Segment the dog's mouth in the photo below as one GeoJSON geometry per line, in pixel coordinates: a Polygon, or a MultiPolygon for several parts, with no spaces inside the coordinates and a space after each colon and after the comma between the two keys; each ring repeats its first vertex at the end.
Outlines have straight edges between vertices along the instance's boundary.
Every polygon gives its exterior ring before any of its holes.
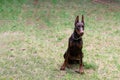
{"type": "Polygon", "coordinates": [[[85,31],[77,30],[76,31],[78,35],[83,36],[84,32],[85,31]]]}
{"type": "Polygon", "coordinates": [[[83,36],[84,32],[77,32],[78,35],[83,36]]]}
{"type": "Polygon", "coordinates": [[[78,35],[83,36],[84,33],[81,33],[78,35]]]}

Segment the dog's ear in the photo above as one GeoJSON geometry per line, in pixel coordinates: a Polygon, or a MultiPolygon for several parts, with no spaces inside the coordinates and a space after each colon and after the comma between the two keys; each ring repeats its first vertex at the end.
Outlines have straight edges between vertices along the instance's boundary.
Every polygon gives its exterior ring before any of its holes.
{"type": "Polygon", "coordinates": [[[79,16],[77,16],[75,20],[75,24],[74,22],[75,26],[79,21],[79,16]]]}
{"type": "Polygon", "coordinates": [[[82,14],[82,19],[81,21],[84,25],[84,16],[82,14]]]}

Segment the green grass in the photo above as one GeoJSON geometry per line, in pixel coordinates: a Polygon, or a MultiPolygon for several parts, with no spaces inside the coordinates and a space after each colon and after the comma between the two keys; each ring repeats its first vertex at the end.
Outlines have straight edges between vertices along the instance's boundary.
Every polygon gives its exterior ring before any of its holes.
{"type": "Polygon", "coordinates": [[[34,0],[1,0],[0,3],[0,80],[119,80],[120,78],[120,57],[119,53],[120,51],[119,47],[120,45],[120,7],[120,1],[116,0],[111,2],[97,2],[93,0],[69,0],[71,1],[65,0],[39,0],[39,4],[33,6],[34,0]],[[72,34],[74,27],[74,20],[77,15],[81,16],[83,13],[85,17],[85,33],[83,37],[84,43],[83,51],[84,53],[84,61],[85,75],[80,75],[74,71],[79,68],[79,65],[74,65],[69,69],[66,68],[66,71],[61,71],[59,70],[64,60],[63,55],[67,47],[68,43],[68,37],[72,34]]]}

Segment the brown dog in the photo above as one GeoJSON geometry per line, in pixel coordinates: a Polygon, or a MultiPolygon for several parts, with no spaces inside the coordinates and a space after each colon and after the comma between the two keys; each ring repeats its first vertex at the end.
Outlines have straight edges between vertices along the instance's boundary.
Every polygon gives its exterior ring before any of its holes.
{"type": "Polygon", "coordinates": [[[82,57],[83,59],[83,51],[82,53],[83,42],[82,37],[84,33],[84,17],[82,14],[82,19],[80,23],[79,20],[79,16],[77,16],[74,24],[75,26],[73,34],[70,36],[67,50],[64,55],[64,59],[65,59],[63,64],[60,69],[61,70],[65,70],[65,67],[69,65],[67,64],[75,63],[76,62],[80,64],[79,71],[76,72],[83,73],[84,73],[83,64],[82,57]]]}

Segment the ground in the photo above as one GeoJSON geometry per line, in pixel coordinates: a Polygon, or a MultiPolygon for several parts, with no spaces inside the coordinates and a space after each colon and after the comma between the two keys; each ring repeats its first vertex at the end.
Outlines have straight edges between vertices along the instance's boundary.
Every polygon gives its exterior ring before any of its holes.
{"type": "Polygon", "coordinates": [[[0,3],[0,79],[3,80],[80,80],[120,80],[120,57],[119,53],[120,51],[119,47],[120,45],[120,36],[120,1],[118,0],[113,0],[115,1],[109,0],[69,0],[71,1],[65,0],[39,0],[35,5],[33,0],[12,0],[8,1],[6,0],[2,0],[0,3]],[[64,60],[63,55],[67,48],[69,36],[72,34],[74,27],[74,20],[77,15],[81,16],[83,14],[85,18],[85,33],[83,37],[84,45],[83,49],[84,55],[84,62],[85,74],[82,75],[75,72],[75,70],[79,68],[79,65],[72,65],[70,69],[66,68],[66,71],[60,71],[60,67],[64,60]]]}

